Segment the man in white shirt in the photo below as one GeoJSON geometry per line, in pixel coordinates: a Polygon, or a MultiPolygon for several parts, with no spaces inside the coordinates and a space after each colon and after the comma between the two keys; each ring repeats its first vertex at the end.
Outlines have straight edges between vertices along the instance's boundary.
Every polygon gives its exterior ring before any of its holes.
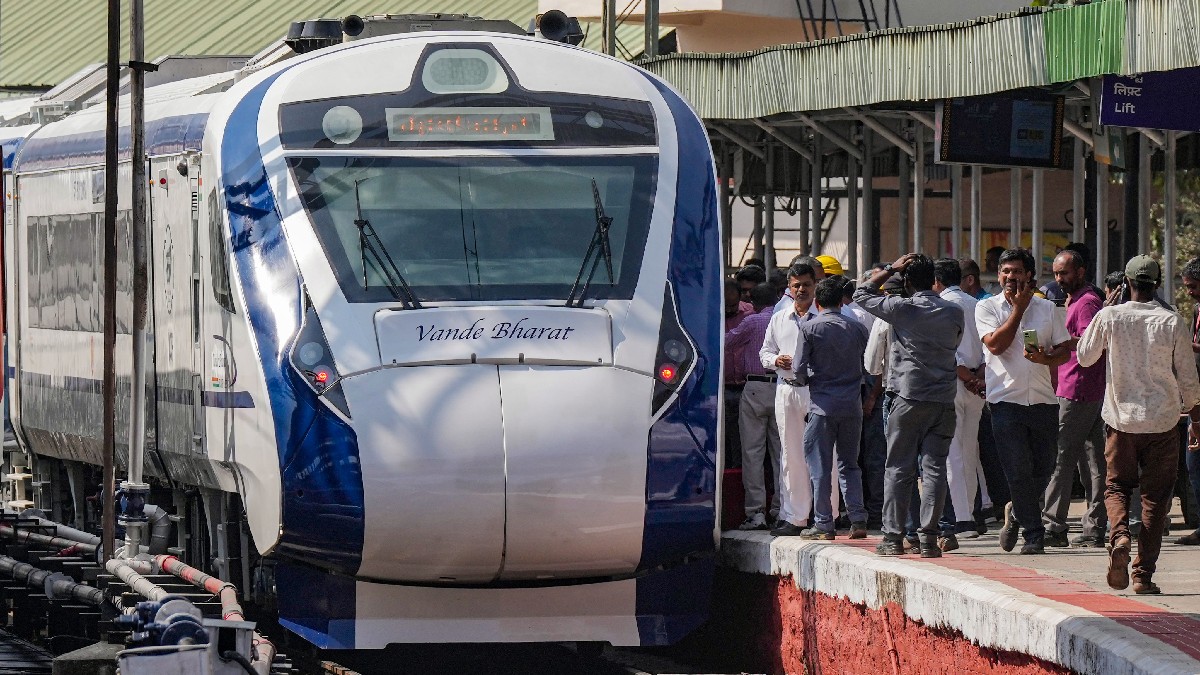
{"type": "Polygon", "coordinates": [[[783,380],[791,378],[794,351],[798,346],[800,324],[816,315],[817,311],[813,302],[816,274],[812,266],[800,262],[788,269],[788,287],[792,300],[791,304],[771,317],[760,353],[760,360],[765,369],[777,371],[775,407],[781,447],[777,485],[780,496],[779,520],[770,533],[774,536],[799,536],[811,514],[812,502],[811,485],[804,454],[805,419],[809,411],[810,400],[808,388],[792,386],[783,380]]]}
{"type": "Polygon", "coordinates": [[[1041,518],[1041,502],[1056,463],[1059,409],[1049,370],[1067,361],[1070,338],[1063,319],[1053,303],[1034,296],[1033,256],[1023,249],[1009,249],[1000,256],[998,277],[1002,293],[978,302],[975,315],[978,333],[986,351],[986,396],[991,412],[995,443],[1010,490],[1011,501],[1005,508],[1005,523],[999,534],[1002,550],[1011,551],[1018,540],[1018,527],[1024,528],[1023,554],[1044,554],[1044,528],[1041,518]]]}
{"type": "Polygon", "coordinates": [[[947,458],[947,472],[949,501],[943,511],[942,534],[938,541],[939,548],[944,551],[956,550],[959,546],[956,535],[958,531],[976,533],[972,516],[978,484],[979,462],[978,432],[983,406],[984,381],[982,376],[983,352],[975,320],[976,299],[960,289],[962,271],[959,261],[951,258],[935,260],[934,269],[935,277],[934,290],[942,298],[959,306],[964,314],[964,332],[956,353],[958,388],[955,399],[956,427],[947,458]],[[956,521],[963,521],[960,529],[956,521]]]}
{"type": "Polygon", "coordinates": [[[1161,282],[1161,268],[1153,258],[1140,254],[1129,261],[1124,272],[1131,294],[1129,303],[1102,308],[1079,339],[1076,350],[1078,361],[1084,367],[1094,364],[1107,352],[1105,395],[1101,414],[1108,427],[1105,448],[1107,471],[1105,501],[1110,527],[1110,556],[1107,574],[1108,585],[1119,590],[1129,586],[1130,539],[1128,516],[1131,491],[1140,486],[1142,502],[1142,520],[1137,557],[1133,562],[1134,591],[1138,594],[1156,594],[1161,592],[1152,579],[1160,549],[1165,520],[1170,507],[1178,466],[1179,436],[1176,429],[1181,411],[1189,414],[1194,428],[1200,418],[1200,386],[1192,354],[1191,334],[1184,318],[1154,302],[1154,294],[1161,282]]]}

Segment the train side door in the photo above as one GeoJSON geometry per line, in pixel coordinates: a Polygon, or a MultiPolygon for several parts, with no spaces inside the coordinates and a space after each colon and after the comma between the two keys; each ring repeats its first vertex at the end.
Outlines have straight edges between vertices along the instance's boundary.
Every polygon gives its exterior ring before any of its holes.
{"type": "Polygon", "coordinates": [[[154,330],[155,382],[157,389],[157,445],[169,467],[171,477],[190,484],[202,484],[201,476],[188,474],[195,470],[195,459],[202,456],[202,448],[197,442],[195,378],[198,372],[196,348],[199,332],[197,305],[194,297],[196,254],[194,242],[198,212],[195,200],[193,166],[188,155],[154,159],[149,172],[153,224],[150,244],[153,250],[150,274],[154,290],[151,304],[154,330]]]}
{"type": "Polygon", "coordinates": [[[224,226],[219,192],[215,185],[209,187],[200,179],[197,193],[201,206],[196,238],[196,246],[199,254],[194,272],[194,290],[199,306],[196,351],[197,375],[195,381],[197,400],[197,441],[211,459],[231,462],[234,458],[236,409],[232,404],[235,388],[239,385],[236,359],[234,353],[236,315],[230,282],[224,226]]]}

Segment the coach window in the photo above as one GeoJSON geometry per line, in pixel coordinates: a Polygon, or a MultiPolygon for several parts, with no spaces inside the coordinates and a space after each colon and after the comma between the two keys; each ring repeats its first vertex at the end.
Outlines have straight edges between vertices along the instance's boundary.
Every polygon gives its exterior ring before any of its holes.
{"type": "Polygon", "coordinates": [[[227,255],[224,236],[222,230],[222,219],[216,190],[212,190],[209,195],[208,204],[210,239],[210,249],[209,253],[213,295],[219,305],[226,311],[230,313],[236,313],[234,305],[229,281],[227,255]]]}

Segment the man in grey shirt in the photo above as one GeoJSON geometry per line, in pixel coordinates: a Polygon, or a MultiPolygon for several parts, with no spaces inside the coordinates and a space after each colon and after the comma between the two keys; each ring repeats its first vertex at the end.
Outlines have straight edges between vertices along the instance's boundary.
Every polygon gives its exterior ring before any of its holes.
{"type": "Polygon", "coordinates": [[[819,315],[801,326],[793,367],[796,378],[788,383],[809,387],[811,400],[804,436],[804,451],[814,495],[813,526],[800,532],[801,539],[831,540],[835,538],[834,525],[832,471],[835,444],[839,480],[851,521],[850,539],[865,538],[867,514],[863,502],[862,480],[859,459],[863,413],[862,408],[863,358],[868,335],[866,327],[856,319],[842,313],[843,280],[827,278],[817,284],[815,298],[819,311],[819,315]]]}
{"type": "Polygon", "coordinates": [[[937,544],[938,524],[947,490],[946,461],[956,424],[954,403],[957,390],[956,351],[964,329],[963,309],[933,293],[934,263],[924,254],[909,253],[874,274],[855,291],[854,300],[863,310],[891,324],[891,346],[888,358],[888,388],[897,394],[887,422],[887,454],[884,489],[883,540],[876,549],[880,555],[903,555],[902,537],[916,472],[917,455],[922,453],[921,525],[919,531],[921,557],[933,558],[942,556],[937,544]],[[902,274],[909,297],[884,296],[878,288],[893,272],[902,274]]]}

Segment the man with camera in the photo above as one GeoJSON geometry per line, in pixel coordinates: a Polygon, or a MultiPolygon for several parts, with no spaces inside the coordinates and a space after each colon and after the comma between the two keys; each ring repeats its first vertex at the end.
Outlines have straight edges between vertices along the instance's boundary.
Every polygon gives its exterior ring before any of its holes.
{"type": "Polygon", "coordinates": [[[1087,368],[1105,355],[1107,383],[1101,415],[1108,427],[1105,448],[1107,471],[1105,502],[1110,528],[1110,549],[1107,579],[1109,586],[1119,590],[1128,587],[1131,540],[1128,521],[1131,491],[1140,485],[1142,504],[1142,526],[1132,572],[1135,594],[1156,594],[1162,591],[1152,582],[1177,472],[1179,437],[1176,429],[1181,411],[1189,414],[1194,425],[1200,417],[1200,386],[1192,353],[1192,338],[1187,324],[1179,314],[1155,302],[1155,293],[1161,282],[1161,269],[1154,259],[1143,254],[1130,260],[1125,269],[1125,283],[1130,295],[1129,302],[1100,309],[1077,343],[1078,364],[1087,368]]]}
{"type": "Polygon", "coordinates": [[[887,422],[887,455],[885,471],[883,519],[883,540],[876,549],[880,555],[901,555],[918,454],[922,452],[922,486],[919,536],[921,557],[941,557],[937,543],[940,515],[947,491],[946,460],[955,428],[955,399],[958,385],[956,354],[965,323],[962,309],[933,292],[934,261],[922,254],[909,253],[875,273],[855,290],[854,300],[862,309],[890,324],[891,347],[889,356],[888,389],[896,393],[887,422]],[[879,286],[894,273],[902,274],[909,297],[883,296],[879,286]]]}
{"type": "Polygon", "coordinates": [[[976,310],[977,329],[986,350],[986,398],[991,412],[995,443],[1007,480],[1012,501],[1005,507],[1005,521],[999,535],[1002,550],[1011,551],[1016,545],[1019,527],[1024,528],[1023,554],[1043,554],[1045,530],[1041,518],[1041,502],[1056,463],[1059,419],[1059,409],[1050,371],[1068,360],[1070,335],[1053,302],[1034,296],[1034,258],[1024,249],[1009,249],[1000,254],[998,277],[1002,292],[978,303],[976,310]]]}

